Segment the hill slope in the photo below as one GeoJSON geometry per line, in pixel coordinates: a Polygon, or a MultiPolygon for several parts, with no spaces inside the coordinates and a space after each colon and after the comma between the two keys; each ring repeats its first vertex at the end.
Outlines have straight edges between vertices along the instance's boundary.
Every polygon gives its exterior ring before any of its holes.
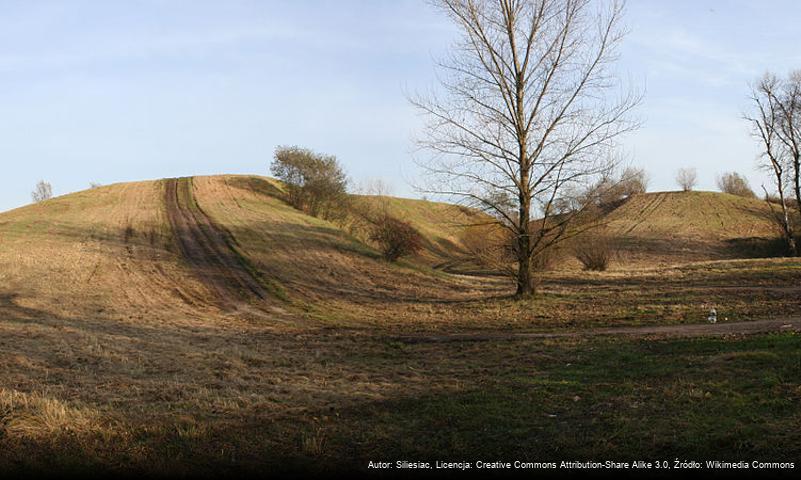
{"type": "Polygon", "coordinates": [[[413,200],[386,199],[389,211],[412,222],[426,236],[426,250],[418,257],[394,266],[385,262],[375,250],[336,225],[304,214],[283,203],[277,183],[269,178],[250,176],[213,176],[118,184],[79,192],[0,214],[0,307],[19,316],[83,317],[107,314],[132,318],[160,314],[174,318],[177,310],[187,318],[208,312],[291,321],[299,309],[305,316],[315,316],[315,299],[375,301],[386,296],[417,298],[445,288],[458,288],[459,280],[449,279],[427,267],[458,248],[458,217],[465,214],[453,206],[413,200]]]}
{"type": "Polygon", "coordinates": [[[763,256],[769,255],[772,244],[778,233],[772,220],[769,206],[762,200],[714,192],[659,192],[636,195],[605,216],[606,231],[620,246],[623,264],[670,264],[709,260],[763,256]]]}
{"type": "MultiPolygon", "coordinates": [[[[83,191],[0,214],[0,309],[19,318],[47,317],[69,319],[109,316],[135,321],[149,315],[183,323],[211,314],[215,318],[265,319],[278,325],[294,325],[301,319],[330,325],[358,318],[378,318],[385,314],[388,302],[409,302],[424,310],[426,302],[479,297],[488,293],[486,280],[448,275],[431,268],[464,256],[459,242],[462,226],[475,221],[474,213],[449,204],[385,197],[354,197],[354,201],[371,205],[412,223],[425,237],[425,251],[396,265],[386,263],[368,241],[364,231],[310,217],[284,203],[279,183],[267,177],[225,175],[118,184],[83,191]]],[[[606,230],[620,246],[621,258],[613,268],[623,268],[742,257],[744,251],[775,236],[768,207],[761,201],[708,192],[657,193],[635,196],[605,216],[606,230]]],[[[498,283],[496,292],[507,291],[509,285],[498,283]]]]}

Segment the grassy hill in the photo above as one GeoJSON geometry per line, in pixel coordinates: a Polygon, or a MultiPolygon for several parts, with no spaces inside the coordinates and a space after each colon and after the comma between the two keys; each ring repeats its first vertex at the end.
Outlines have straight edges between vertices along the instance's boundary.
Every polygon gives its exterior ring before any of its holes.
{"type": "Polygon", "coordinates": [[[620,266],[653,266],[677,264],[699,261],[770,256],[776,251],[776,239],[779,233],[772,219],[769,206],[762,200],[715,192],[659,192],[636,195],[607,214],[603,220],[605,231],[620,248],[620,266]]]}
{"type": "MultiPolygon", "coordinates": [[[[425,248],[419,255],[389,265],[370,244],[367,233],[349,223],[335,224],[306,215],[284,203],[279,182],[263,176],[224,175],[117,184],[75,193],[0,214],[0,308],[33,318],[42,313],[63,318],[109,315],[135,320],[148,316],[175,320],[209,314],[265,319],[276,325],[297,325],[300,320],[324,325],[349,324],[355,319],[385,321],[386,301],[405,302],[411,310],[394,318],[418,317],[428,304],[454,298],[465,300],[508,290],[503,280],[470,279],[446,274],[433,267],[465,257],[459,241],[463,225],[475,222],[474,212],[444,203],[386,197],[353,196],[353,201],[389,212],[412,223],[425,237],[425,248]]],[[[763,256],[776,234],[763,201],[710,192],[669,192],[637,195],[606,215],[605,229],[619,247],[620,256],[611,268],[653,267],[711,260],[763,256]]],[[[567,266],[576,266],[575,260],[567,258],[567,266]]]]}
{"type": "Polygon", "coordinates": [[[251,299],[260,305],[270,304],[271,320],[280,319],[287,308],[314,310],[316,301],[328,299],[372,300],[390,293],[404,297],[414,297],[460,282],[456,280],[443,281],[443,275],[430,268],[458,249],[459,224],[469,220],[464,211],[449,205],[418,200],[360,197],[357,201],[380,203],[391,213],[409,221],[425,236],[425,250],[395,266],[384,261],[376,250],[343,227],[301,213],[282,201],[279,183],[262,176],[210,176],[179,180],[165,180],[116,184],[70,194],[0,214],[0,306],[31,316],[45,310],[51,315],[70,317],[107,313],[132,317],[162,313],[169,318],[176,311],[194,315],[222,309],[231,314],[260,314],[237,300],[248,298],[233,290],[251,287],[265,292],[266,301],[251,299]],[[237,311],[231,312],[230,304],[238,304],[237,311]]]}

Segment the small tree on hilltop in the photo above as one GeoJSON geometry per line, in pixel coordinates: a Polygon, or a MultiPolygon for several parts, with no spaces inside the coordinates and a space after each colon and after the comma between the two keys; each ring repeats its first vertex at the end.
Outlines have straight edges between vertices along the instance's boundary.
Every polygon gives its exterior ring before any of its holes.
{"type": "Polygon", "coordinates": [[[756,196],[745,177],[735,172],[728,172],[719,176],[717,180],[717,186],[722,192],[749,198],[753,198],[756,196]]]}
{"type": "MultiPolygon", "coordinates": [[[[574,199],[579,201],[571,208],[579,208],[583,202],[605,209],[615,208],[624,200],[629,198],[633,195],[646,192],[649,179],[645,170],[639,168],[627,167],[617,176],[613,171],[603,177],[596,183],[573,195],[574,199]]],[[[570,194],[567,199],[571,198],[570,194]]]]}
{"type": "Polygon", "coordinates": [[[678,170],[676,177],[676,181],[682,190],[686,192],[692,191],[697,184],[697,172],[695,168],[682,168],[678,170]]]}
{"type": "Polygon", "coordinates": [[[319,154],[308,149],[295,146],[288,147],[282,146],[277,148],[271,168],[271,173],[285,184],[288,196],[288,202],[296,208],[314,216],[331,220],[343,217],[347,210],[347,178],[335,156],[319,154]]]}
{"type": "Polygon", "coordinates": [[[626,198],[636,194],[646,193],[650,179],[648,173],[642,168],[628,167],[622,171],[620,182],[620,188],[622,193],[626,198]]]}
{"type": "Polygon", "coordinates": [[[39,203],[52,198],[52,186],[47,182],[40,180],[37,184],[35,190],[31,194],[33,202],[39,203]]]}

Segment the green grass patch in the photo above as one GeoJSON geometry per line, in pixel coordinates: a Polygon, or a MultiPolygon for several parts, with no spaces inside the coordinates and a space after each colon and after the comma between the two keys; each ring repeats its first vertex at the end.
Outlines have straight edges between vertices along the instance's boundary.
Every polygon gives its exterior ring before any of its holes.
{"type": "MultiPolygon", "coordinates": [[[[582,458],[711,459],[799,459],[801,455],[801,388],[801,337],[790,333],[739,339],[702,339],[659,341],[604,339],[585,341],[558,342],[551,346],[509,340],[502,348],[488,344],[484,354],[472,357],[471,364],[481,373],[460,378],[464,387],[405,399],[369,403],[349,412],[329,427],[328,446],[333,451],[351,448],[354,458],[495,459],[553,460],[582,458]]],[[[409,361],[410,349],[388,344],[395,361],[409,361]]]]}

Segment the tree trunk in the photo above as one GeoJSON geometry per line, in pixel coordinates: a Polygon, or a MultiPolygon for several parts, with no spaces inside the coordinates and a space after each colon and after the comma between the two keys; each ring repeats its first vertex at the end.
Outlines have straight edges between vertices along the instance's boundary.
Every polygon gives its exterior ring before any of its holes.
{"type": "Polygon", "coordinates": [[[526,260],[520,259],[517,278],[517,290],[515,296],[518,298],[525,298],[533,296],[535,292],[535,287],[534,278],[531,271],[530,260],[526,260]]]}
{"type": "Polygon", "coordinates": [[[529,179],[529,172],[527,167],[525,146],[520,146],[521,164],[521,184],[519,195],[518,236],[517,242],[518,252],[518,263],[517,286],[516,297],[520,298],[532,296],[535,292],[535,284],[531,267],[532,263],[530,220],[531,199],[530,192],[528,185],[529,179]]]}
{"type": "MultiPolygon", "coordinates": [[[[526,213],[526,220],[522,222],[519,230],[517,242],[518,256],[517,288],[515,296],[519,298],[534,296],[535,290],[535,284],[532,269],[529,228],[529,224],[526,213]]],[[[520,215],[522,220],[524,213],[524,207],[521,202],[520,215]]],[[[528,203],[525,209],[528,210],[528,203]]]]}
{"type": "Polygon", "coordinates": [[[794,236],[792,225],[785,198],[783,189],[781,185],[781,181],[780,179],[778,189],[781,202],[783,219],[782,226],[784,231],[785,239],[787,243],[789,254],[793,256],[798,256],[798,251],[794,236]]]}
{"type": "Polygon", "coordinates": [[[794,185],[793,183],[796,200],[796,208],[801,215],[801,158],[797,154],[794,160],[793,169],[794,179],[793,177],[794,185]]]}
{"type": "Polygon", "coordinates": [[[783,203],[784,227],[786,240],[788,248],[790,255],[794,256],[798,256],[798,251],[796,243],[792,226],[789,219],[788,208],[783,203]]]}

